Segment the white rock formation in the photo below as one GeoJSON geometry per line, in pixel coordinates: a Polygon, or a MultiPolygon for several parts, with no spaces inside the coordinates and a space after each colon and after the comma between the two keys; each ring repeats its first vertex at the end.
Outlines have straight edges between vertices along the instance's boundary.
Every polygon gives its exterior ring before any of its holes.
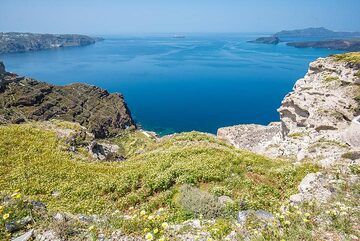
{"type": "Polygon", "coordinates": [[[236,147],[249,150],[272,157],[288,158],[297,161],[309,160],[318,161],[320,165],[328,166],[339,160],[342,155],[360,146],[360,122],[354,119],[359,113],[360,107],[356,97],[360,90],[358,73],[359,65],[351,65],[344,62],[335,61],[332,57],[318,59],[310,64],[310,68],[305,76],[297,81],[292,92],[285,96],[278,110],[280,114],[280,123],[276,124],[272,123],[268,126],[254,125],[240,125],[218,129],[218,137],[227,141],[236,147]]]}

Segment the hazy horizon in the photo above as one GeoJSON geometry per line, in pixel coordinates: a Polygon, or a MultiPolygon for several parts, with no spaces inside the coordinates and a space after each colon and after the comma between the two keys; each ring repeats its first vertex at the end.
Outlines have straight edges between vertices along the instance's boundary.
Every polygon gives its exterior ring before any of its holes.
{"type": "Polygon", "coordinates": [[[219,2],[208,0],[198,0],[194,2],[187,0],[162,1],[158,0],[149,1],[141,0],[134,1],[96,0],[80,0],[76,1],[64,0],[60,2],[41,0],[36,1],[24,0],[2,0],[1,4],[2,12],[0,16],[0,32],[26,32],[49,33],[72,33],[113,35],[122,34],[155,34],[180,33],[271,33],[286,29],[298,29],[310,27],[323,27],[337,31],[360,31],[360,1],[350,0],[319,0],[315,2],[311,0],[296,1],[275,0],[271,1],[263,0],[226,0],[219,2]]]}

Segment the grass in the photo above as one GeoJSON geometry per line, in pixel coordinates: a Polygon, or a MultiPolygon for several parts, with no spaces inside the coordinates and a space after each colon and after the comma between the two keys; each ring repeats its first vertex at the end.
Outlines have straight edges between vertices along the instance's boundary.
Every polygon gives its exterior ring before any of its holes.
{"type": "Polygon", "coordinates": [[[348,53],[332,55],[333,58],[338,61],[342,61],[354,64],[360,64],[360,52],[350,52],[348,53]]]}
{"type": "MultiPolygon", "coordinates": [[[[308,164],[296,167],[289,163],[278,160],[271,160],[255,154],[237,150],[217,140],[211,136],[194,132],[180,134],[157,143],[150,141],[151,145],[146,146],[144,153],[136,154],[130,147],[128,151],[130,158],[124,163],[107,163],[83,161],[75,155],[66,151],[64,147],[66,143],[56,137],[54,132],[35,128],[33,123],[32,124],[0,126],[0,190],[3,195],[9,195],[16,189],[33,200],[38,200],[46,203],[50,212],[64,212],[90,214],[108,214],[118,210],[124,211],[133,206],[150,211],[162,207],[166,208],[168,220],[173,221],[181,221],[193,217],[193,213],[183,210],[176,200],[176,196],[183,184],[187,184],[200,187],[205,191],[225,189],[232,198],[246,209],[263,209],[271,211],[279,208],[280,203],[296,191],[297,185],[307,173],[316,171],[318,167],[308,164]],[[60,194],[56,196],[51,195],[55,192],[60,194]]],[[[129,141],[125,146],[138,146],[129,141]]]]}

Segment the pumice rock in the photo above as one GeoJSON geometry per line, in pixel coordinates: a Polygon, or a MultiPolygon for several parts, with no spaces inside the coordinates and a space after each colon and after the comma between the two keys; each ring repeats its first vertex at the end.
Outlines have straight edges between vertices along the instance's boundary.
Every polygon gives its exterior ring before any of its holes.
{"type": "Polygon", "coordinates": [[[346,130],[345,135],[345,139],[349,145],[356,148],[360,148],[360,116],[357,116],[357,117],[353,119],[348,129],[346,130]]]}
{"type": "Polygon", "coordinates": [[[360,124],[355,117],[359,114],[360,106],[357,95],[360,89],[357,83],[359,70],[359,65],[338,61],[332,56],[325,58],[320,58],[310,64],[307,74],[296,82],[293,91],[285,96],[278,111],[280,115],[280,123],[266,126],[256,125],[242,125],[220,128],[217,136],[238,148],[246,149],[272,157],[281,157],[299,161],[311,159],[329,167],[345,153],[349,152],[352,147],[360,146],[359,133],[360,124]]]}

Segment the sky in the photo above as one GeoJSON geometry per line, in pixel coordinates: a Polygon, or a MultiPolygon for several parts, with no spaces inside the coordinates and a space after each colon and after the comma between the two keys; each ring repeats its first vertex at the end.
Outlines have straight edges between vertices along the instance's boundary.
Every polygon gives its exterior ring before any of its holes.
{"type": "Polygon", "coordinates": [[[137,33],[169,33],[214,32],[218,33],[225,32],[274,32],[286,29],[296,29],[310,27],[318,27],[322,26],[333,30],[360,31],[360,0],[0,0],[0,32],[16,31],[21,32],[56,33],[110,34],[137,33]]]}

